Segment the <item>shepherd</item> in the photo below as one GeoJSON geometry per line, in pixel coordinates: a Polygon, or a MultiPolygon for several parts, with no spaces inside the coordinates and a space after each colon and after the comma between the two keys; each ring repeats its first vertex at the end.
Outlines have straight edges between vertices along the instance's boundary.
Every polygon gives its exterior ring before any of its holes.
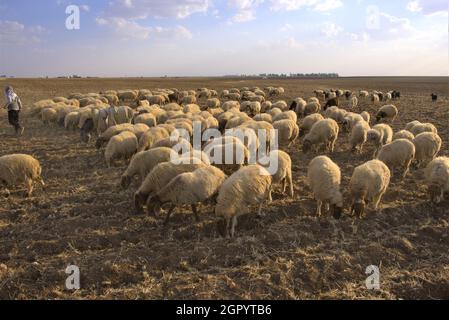
{"type": "Polygon", "coordinates": [[[15,128],[16,135],[22,135],[24,131],[24,127],[21,126],[19,122],[19,115],[22,108],[22,103],[18,95],[16,94],[11,86],[7,86],[5,89],[5,93],[7,102],[4,107],[8,112],[8,117],[9,123],[15,128]]]}

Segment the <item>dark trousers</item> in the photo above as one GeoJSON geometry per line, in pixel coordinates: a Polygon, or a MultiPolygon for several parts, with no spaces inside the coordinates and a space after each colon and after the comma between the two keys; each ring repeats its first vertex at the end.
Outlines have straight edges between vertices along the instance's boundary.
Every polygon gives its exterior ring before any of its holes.
{"type": "Polygon", "coordinates": [[[14,127],[16,132],[20,132],[18,131],[22,128],[19,123],[19,115],[20,111],[18,110],[11,110],[9,111],[8,112],[8,120],[10,124],[14,127]]]}

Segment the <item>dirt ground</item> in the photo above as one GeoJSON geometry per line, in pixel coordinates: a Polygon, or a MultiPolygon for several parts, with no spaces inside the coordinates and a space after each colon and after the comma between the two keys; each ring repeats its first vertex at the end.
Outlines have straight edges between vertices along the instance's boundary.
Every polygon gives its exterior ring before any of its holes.
{"type": "MultiPolygon", "coordinates": [[[[438,206],[431,205],[426,197],[422,170],[413,170],[403,182],[394,179],[383,201],[383,212],[379,215],[369,210],[367,218],[355,221],[347,216],[338,221],[329,216],[315,217],[315,203],[305,181],[307,164],[314,157],[300,152],[300,140],[289,151],[293,161],[295,195],[292,200],[276,190],[273,203],[264,207],[266,216],[261,219],[252,214],[240,218],[235,240],[223,239],[216,234],[213,206],[202,206],[201,221],[197,224],[188,208],[177,210],[173,217],[167,238],[161,234],[162,218],[133,215],[132,195],[135,187],[123,192],[118,186],[119,178],[126,166],[107,169],[102,155],[94,146],[80,143],[78,134],[59,127],[47,127],[26,112],[21,116],[26,129],[23,138],[14,138],[3,109],[0,113],[0,154],[28,153],[40,160],[47,185],[45,191],[38,187],[30,198],[24,198],[24,188],[14,189],[9,199],[0,196],[0,299],[365,299],[449,299],[449,198],[438,206]],[[65,268],[73,263],[81,269],[81,289],[76,292],[65,290],[65,268]],[[380,266],[380,291],[369,291],[365,285],[365,268],[370,265],[380,266]]],[[[436,124],[444,143],[440,155],[449,156],[449,107],[448,78],[346,78],[325,80],[249,80],[216,78],[162,79],[24,79],[2,80],[0,85],[13,85],[27,107],[37,100],[77,92],[96,92],[107,89],[167,88],[192,89],[207,87],[219,90],[230,87],[280,85],[287,91],[281,98],[287,100],[298,96],[311,97],[314,89],[337,88],[356,90],[400,90],[403,98],[396,103],[401,115],[393,126],[395,130],[402,129],[406,123],[415,119],[436,124]],[[430,92],[438,92],[441,97],[439,103],[431,104],[430,92]]],[[[332,157],[342,170],[342,186],[347,200],[347,186],[354,167],[370,159],[367,152],[360,156],[350,155],[347,134],[342,134],[332,157]]],[[[362,101],[360,110],[368,110],[373,116],[376,108],[362,101]]]]}

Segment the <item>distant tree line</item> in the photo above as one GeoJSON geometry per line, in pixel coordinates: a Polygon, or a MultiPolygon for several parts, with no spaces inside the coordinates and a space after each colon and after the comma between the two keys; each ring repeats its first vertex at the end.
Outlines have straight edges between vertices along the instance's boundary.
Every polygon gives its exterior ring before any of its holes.
{"type": "Polygon", "coordinates": [[[260,73],[262,74],[254,75],[241,74],[239,75],[228,75],[224,77],[243,77],[262,78],[271,79],[284,78],[288,79],[289,78],[338,78],[340,74],[336,73],[291,73],[287,74],[283,73],[279,74],[271,73],[260,73]]]}

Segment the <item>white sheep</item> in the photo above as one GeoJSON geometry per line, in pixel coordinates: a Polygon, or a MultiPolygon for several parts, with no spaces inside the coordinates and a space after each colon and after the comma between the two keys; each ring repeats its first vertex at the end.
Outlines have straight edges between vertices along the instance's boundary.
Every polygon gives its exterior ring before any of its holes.
{"type": "Polygon", "coordinates": [[[363,217],[367,200],[372,201],[374,205],[374,210],[378,210],[381,199],[389,186],[391,174],[389,169],[382,161],[376,160],[371,160],[355,168],[349,184],[349,189],[351,197],[352,207],[351,205],[350,215],[354,214],[360,218],[363,217]]]}
{"type": "Polygon", "coordinates": [[[173,178],[182,173],[191,172],[206,165],[203,163],[175,163],[170,161],[161,163],[155,166],[145,178],[141,185],[134,195],[134,203],[137,214],[141,214],[143,210],[143,207],[147,202],[148,197],[154,195],[173,179],[173,178]]]}
{"type": "Polygon", "coordinates": [[[364,144],[366,143],[368,135],[368,130],[369,132],[370,128],[369,124],[365,121],[358,121],[354,126],[351,131],[350,139],[351,149],[351,150],[356,152],[360,154],[362,152],[364,144]]]}
{"type": "Polygon", "coordinates": [[[132,157],[137,151],[138,146],[138,142],[137,138],[135,134],[129,131],[124,131],[119,134],[112,137],[109,141],[106,147],[105,152],[105,160],[108,167],[111,167],[116,159],[128,159],[132,157]]]}
{"type": "Polygon", "coordinates": [[[146,176],[156,165],[160,163],[169,161],[177,156],[176,152],[169,148],[163,147],[159,147],[161,148],[156,148],[146,151],[139,152],[134,155],[129,165],[126,170],[123,174],[121,178],[121,185],[123,189],[128,188],[131,183],[132,179],[137,175],[139,179],[137,184],[140,185],[146,176]]]}
{"type": "Polygon", "coordinates": [[[332,106],[332,107],[327,108],[324,113],[324,115],[327,119],[328,118],[335,120],[338,123],[343,123],[347,114],[347,111],[343,109],[341,109],[336,106],[332,106]]]}
{"type": "Polygon", "coordinates": [[[266,113],[262,113],[255,115],[253,118],[254,121],[265,121],[269,123],[272,123],[273,121],[272,116],[270,114],[266,113]]]}
{"type": "Polygon", "coordinates": [[[351,112],[347,112],[344,117],[342,124],[343,129],[347,132],[351,132],[352,128],[359,122],[365,121],[363,117],[360,114],[351,112]]]}
{"type": "Polygon", "coordinates": [[[296,123],[296,122],[290,119],[286,119],[282,120],[276,121],[272,124],[275,130],[278,130],[278,139],[279,145],[289,147],[295,142],[299,135],[299,127],[296,123]]]}
{"type": "MultiPolygon", "coordinates": [[[[139,140],[138,151],[139,152],[144,151],[150,149],[153,145],[155,143],[160,140],[162,140],[169,137],[171,135],[170,134],[166,128],[161,125],[158,125],[158,126],[151,128],[142,135],[139,140]]],[[[173,130],[175,130],[174,128],[173,126],[173,130]]]]}
{"type": "Polygon", "coordinates": [[[438,131],[437,129],[433,124],[429,123],[419,123],[414,125],[408,130],[412,133],[412,134],[416,136],[422,133],[427,132],[436,133],[437,135],[438,131]]]}
{"type": "Polygon", "coordinates": [[[398,114],[398,110],[396,106],[392,105],[385,105],[379,109],[376,115],[376,119],[377,123],[381,122],[382,121],[387,121],[394,122],[394,121],[398,114]]]}
{"type": "Polygon", "coordinates": [[[312,191],[317,202],[317,206],[316,213],[319,218],[321,215],[322,204],[330,205],[330,212],[336,219],[340,218],[343,206],[343,198],[340,190],[341,178],[341,172],[339,166],[326,156],[318,156],[311,161],[308,167],[308,183],[312,191]]]}
{"type": "Polygon", "coordinates": [[[80,118],[80,113],[75,111],[74,111],[67,114],[64,119],[64,127],[67,129],[75,130],[79,122],[80,118]]]}
{"type": "Polygon", "coordinates": [[[300,131],[300,135],[307,133],[312,127],[315,123],[321,120],[324,120],[324,118],[321,114],[317,113],[315,113],[305,117],[301,122],[300,126],[299,127],[300,131]]]}
{"type": "Polygon", "coordinates": [[[365,121],[369,124],[371,119],[371,118],[370,114],[366,111],[361,112],[360,114],[365,121]]]}
{"type": "Polygon", "coordinates": [[[272,121],[275,122],[280,120],[289,119],[296,123],[298,118],[296,113],[295,112],[290,110],[291,111],[285,111],[280,114],[277,115],[272,118],[272,121]]]}
{"type": "Polygon", "coordinates": [[[427,166],[425,170],[425,175],[427,186],[428,193],[431,201],[437,204],[444,200],[444,193],[449,191],[449,157],[438,157],[431,161],[427,166]]]}
{"type": "Polygon", "coordinates": [[[352,96],[349,103],[349,108],[353,109],[357,107],[358,105],[358,98],[356,96],[352,96]]]}
{"type": "Polygon", "coordinates": [[[377,156],[377,159],[383,162],[388,166],[390,170],[392,175],[394,175],[394,170],[396,167],[400,167],[404,168],[402,178],[405,178],[409,170],[411,163],[415,157],[415,148],[414,144],[410,141],[406,139],[397,139],[388,144],[384,145],[380,150],[377,156]]]}
{"type": "Polygon", "coordinates": [[[304,116],[305,108],[307,104],[307,103],[304,99],[300,98],[295,98],[297,99],[294,99],[290,106],[290,110],[294,110],[299,118],[304,116]]]}
{"type": "Polygon", "coordinates": [[[157,125],[157,121],[155,116],[153,114],[149,113],[143,113],[139,115],[137,115],[134,119],[134,123],[137,124],[141,123],[145,124],[149,127],[154,127],[157,125]]]}
{"type": "Polygon", "coordinates": [[[225,180],[226,176],[223,171],[213,166],[204,166],[193,171],[179,174],[155,194],[149,196],[147,202],[147,209],[149,213],[155,215],[163,205],[167,204],[171,205],[164,222],[164,227],[167,227],[171,213],[177,206],[190,205],[197,221],[199,220],[197,205],[206,201],[217,195],[219,189],[225,180]]]}
{"type": "Polygon", "coordinates": [[[378,124],[374,126],[368,131],[367,140],[368,141],[374,144],[374,153],[373,157],[377,156],[378,152],[382,146],[391,142],[393,137],[393,131],[391,127],[389,125],[385,124],[378,124]]]}
{"type": "MultiPolygon", "coordinates": [[[[38,160],[29,155],[23,154],[12,154],[0,157],[0,186],[4,185],[6,188],[15,186],[24,183],[27,189],[27,196],[31,196],[33,189],[33,183],[36,182],[40,183],[44,188],[45,184],[41,176],[42,169],[38,160]]],[[[7,188],[5,193],[9,196],[9,191],[7,188]]]]}
{"type": "Polygon", "coordinates": [[[303,117],[314,113],[319,113],[321,109],[321,106],[319,102],[313,101],[315,102],[309,102],[304,108],[303,117]]]}
{"type": "Polygon", "coordinates": [[[402,139],[407,139],[411,141],[414,141],[412,140],[416,137],[409,131],[407,130],[401,130],[397,132],[393,135],[393,140],[402,139]]]}
{"type": "Polygon", "coordinates": [[[223,218],[223,223],[222,228],[219,228],[224,236],[234,237],[238,216],[248,213],[250,205],[259,205],[258,214],[261,215],[262,205],[269,198],[272,182],[272,177],[262,166],[256,165],[250,165],[242,168],[233,174],[224,182],[220,188],[215,209],[215,214],[219,217],[223,218]]]}
{"type": "Polygon", "coordinates": [[[332,119],[325,119],[315,123],[312,127],[309,133],[305,136],[303,144],[303,152],[306,153],[313,147],[316,149],[319,144],[324,144],[325,150],[332,152],[334,151],[335,143],[338,137],[339,132],[339,128],[337,123],[332,119]]]}
{"type": "MultiPolygon", "coordinates": [[[[294,187],[292,179],[292,161],[290,157],[286,152],[279,150],[273,150],[266,156],[258,160],[258,163],[263,166],[268,170],[273,163],[270,161],[272,160],[277,162],[277,169],[275,173],[272,173],[272,183],[273,185],[282,183],[282,192],[285,193],[288,185],[289,189],[290,198],[294,196],[294,187]]],[[[270,192],[269,200],[272,201],[271,194],[270,192]]]]}
{"type": "Polygon", "coordinates": [[[410,131],[412,127],[418,124],[421,124],[421,122],[417,120],[413,120],[415,121],[412,121],[406,124],[405,129],[405,130],[410,131]]]}
{"type": "Polygon", "coordinates": [[[440,150],[442,145],[442,140],[439,135],[433,132],[424,132],[419,134],[413,139],[413,143],[416,149],[416,160],[418,168],[434,159],[440,150]]]}

